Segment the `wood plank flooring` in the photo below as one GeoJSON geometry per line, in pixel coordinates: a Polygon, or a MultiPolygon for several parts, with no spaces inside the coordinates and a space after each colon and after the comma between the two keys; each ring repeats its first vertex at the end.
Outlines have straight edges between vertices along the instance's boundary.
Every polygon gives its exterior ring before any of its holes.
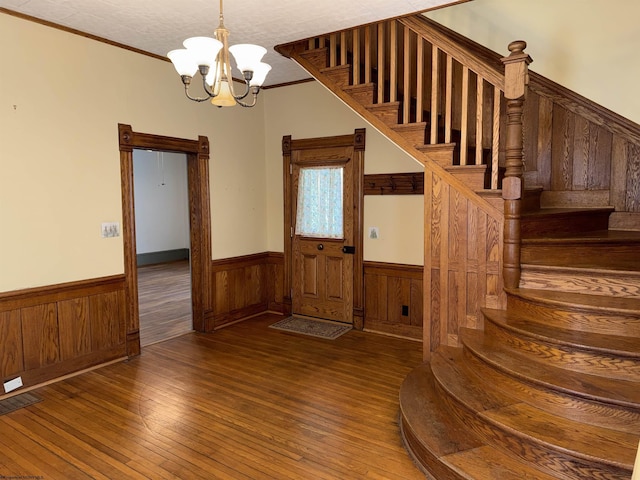
{"type": "Polygon", "coordinates": [[[0,417],[0,476],[41,476],[45,479],[228,479],[415,480],[425,478],[411,461],[401,442],[398,424],[398,395],[402,379],[421,362],[421,343],[357,331],[352,331],[333,341],[274,330],[267,326],[283,317],[266,314],[208,334],[192,333],[145,347],[140,357],[92,371],[36,390],[44,401],[0,417]]]}
{"type": "Polygon", "coordinates": [[[191,281],[189,260],[172,262],[138,267],[138,279],[141,345],[145,346],[193,331],[191,309],[191,281]]]}

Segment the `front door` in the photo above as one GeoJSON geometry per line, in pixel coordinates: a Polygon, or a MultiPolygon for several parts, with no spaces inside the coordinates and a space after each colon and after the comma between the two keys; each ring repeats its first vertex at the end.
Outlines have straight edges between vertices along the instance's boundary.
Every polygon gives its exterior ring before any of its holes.
{"type": "Polygon", "coordinates": [[[362,329],[364,312],[362,232],[363,212],[363,174],[366,129],[356,129],[353,134],[329,137],[294,139],[290,136],[283,137],[284,237],[283,312],[334,320],[352,324],[357,329],[362,329]]]}
{"type": "Polygon", "coordinates": [[[326,147],[292,152],[293,197],[293,286],[292,309],[294,314],[316,317],[349,323],[353,323],[353,278],[354,258],[353,165],[352,159],[353,147],[326,147]]]}

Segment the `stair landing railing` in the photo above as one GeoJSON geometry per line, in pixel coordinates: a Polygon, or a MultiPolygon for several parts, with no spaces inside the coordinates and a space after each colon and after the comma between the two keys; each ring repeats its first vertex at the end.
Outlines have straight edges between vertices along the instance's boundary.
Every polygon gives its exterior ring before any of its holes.
{"type": "Polygon", "coordinates": [[[452,40],[446,29],[419,15],[385,21],[308,39],[307,50],[328,49],[327,68],[350,68],[349,86],[369,85],[374,89],[373,104],[399,103],[398,125],[425,123],[425,145],[458,143],[453,165],[486,165],[488,170],[485,188],[491,190],[501,189],[504,200],[504,279],[506,288],[518,288],[520,276],[520,216],[523,191],[523,107],[528,81],[528,65],[532,59],[523,51],[527,44],[521,40],[509,44],[510,55],[505,58],[492,57],[474,48],[472,42],[462,43],[460,36],[452,40]]]}

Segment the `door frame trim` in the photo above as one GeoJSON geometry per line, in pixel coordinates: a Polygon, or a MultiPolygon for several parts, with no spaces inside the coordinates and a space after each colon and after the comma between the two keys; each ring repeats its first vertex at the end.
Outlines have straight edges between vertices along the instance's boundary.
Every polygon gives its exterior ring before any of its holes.
{"type": "Polygon", "coordinates": [[[354,242],[356,249],[353,259],[353,325],[355,329],[362,330],[364,323],[364,284],[363,261],[363,209],[364,199],[363,195],[364,173],[364,157],[366,134],[366,128],[354,129],[354,134],[337,136],[301,139],[292,139],[291,135],[283,136],[282,143],[283,160],[284,220],[284,273],[283,277],[284,305],[284,314],[289,315],[292,311],[293,245],[292,192],[292,151],[296,150],[320,148],[334,146],[354,146],[353,173],[354,242]]]}
{"type": "Polygon", "coordinates": [[[213,330],[213,325],[206,325],[205,312],[211,309],[210,269],[211,265],[211,225],[209,185],[209,142],[207,137],[199,135],[198,140],[192,140],[134,132],[130,125],[118,124],[122,197],[122,232],[124,248],[125,289],[126,297],[126,326],[127,356],[140,355],[139,315],[136,252],[133,167],[133,149],[143,149],[187,154],[187,174],[190,223],[190,239],[192,318],[194,330],[203,332],[213,330]]]}

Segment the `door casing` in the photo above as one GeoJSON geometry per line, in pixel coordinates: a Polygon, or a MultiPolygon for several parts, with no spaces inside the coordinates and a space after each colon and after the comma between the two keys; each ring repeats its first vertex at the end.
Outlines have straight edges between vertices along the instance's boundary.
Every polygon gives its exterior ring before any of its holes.
{"type": "Polygon", "coordinates": [[[210,283],[211,247],[211,222],[209,194],[209,143],[207,137],[201,136],[196,140],[191,140],[134,132],[130,125],[118,124],[122,197],[122,233],[123,237],[126,303],[126,324],[127,356],[140,355],[139,315],[136,253],[133,166],[133,149],[143,149],[181,153],[187,155],[187,171],[190,225],[191,287],[193,327],[196,331],[205,332],[213,330],[213,324],[209,325],[205,317],[205,312],[212,310],[212,301],[210,283]]]}

